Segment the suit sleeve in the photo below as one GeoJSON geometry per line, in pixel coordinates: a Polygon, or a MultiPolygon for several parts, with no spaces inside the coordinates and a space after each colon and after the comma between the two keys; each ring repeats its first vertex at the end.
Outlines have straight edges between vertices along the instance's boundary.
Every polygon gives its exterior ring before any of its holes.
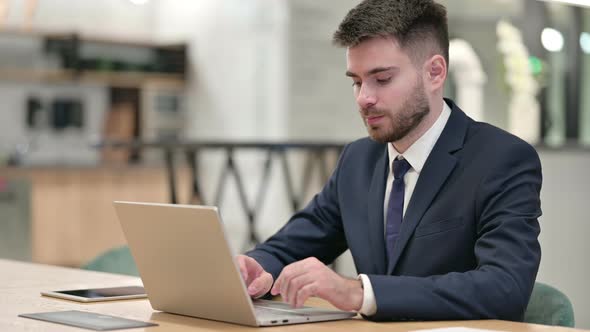
{"type": "Polygon", "coordinates": [[[373,316],[367,318],[375,321],[396,320],[504,319],[518,321],[522,319],[530,297],[540,262],[541,254],[538,238],[540,230],[538,218],[541,214],[539,195],[542,181],[541,167],[537,152],[529,145],[520,141],[508,147],[508,153],[493,156],[493,165],[482,178],[475,200],[477,232],[474,250],[478,266],[472,271],[424,277],[369,275],[376,299],[377,311],[373,316]]]}
{"type": "Polygon", "coordinates": [[[346,250],[347,246],[342,224],[337,192],[341,166],[346,154],[347,146],[341,154],[335,170],[324,187],[308,204],[304,209],[297,213],[274,235],[251,251],[246,254],[259,262],[267,272],[271,273],[276,281],[284,266],[309,257],[315,257],[327,265],[332,262],[346,250]]]}

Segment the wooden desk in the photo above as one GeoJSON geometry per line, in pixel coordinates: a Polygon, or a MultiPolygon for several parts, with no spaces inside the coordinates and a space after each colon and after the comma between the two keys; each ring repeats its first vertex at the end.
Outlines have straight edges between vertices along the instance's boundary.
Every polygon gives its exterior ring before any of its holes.
{"type": "MultiPolygon", "coordinates": [[[[95,304],[83,304],[40,296],[40,291],[45,290],[69,289],[81,287],[102,287],[122,285],[141,285],[140,279],[126,276],[86,271],[45,265],[0,260],[0,331],[89,331],[70,327],[18,317],[18,314],[63,310],[79,310],[111,315],[157,323],[161,326],[142,329],[132,329],[126,331],[146,331],[150,332],[163,331],[177,332],[188,331],[211,331],[215,330],[234,331],[257,330],[253,328],[153,311],[148,300],[132,300],[108,302],[95,304]]],[[[481,321],[431,322],[393,323],[374,323],[358,318],[353,320],[261,328],[257,329],[267,332],[296,331],[353,331],[357,332],[370,331],[384,331],[393,332],[446,327],[467,327],[505,331],[538,332],[582,331],[574,329],[493,320],[481,321]]],[[[309,305],[330,306],[321,300],[314,299],[309,301],[309,305]]]]}

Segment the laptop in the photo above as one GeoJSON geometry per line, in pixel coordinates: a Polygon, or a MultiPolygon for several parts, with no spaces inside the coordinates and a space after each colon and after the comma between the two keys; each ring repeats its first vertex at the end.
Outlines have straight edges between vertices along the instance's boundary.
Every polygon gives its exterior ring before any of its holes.
{"type": "Polygon", "coordinates": [[[247,289],[231,252],[217,208],[206,206],[161,204],[129,202],[114,202],[115,209],[132,255],[135,261],[151,305],[153,309],[171,313],[250,326],[270,326],[345,319],[355,316],[353,312],[306,307],[295,309],[284,303],[276,301],[252,300],[247,293],[247,289]]]}

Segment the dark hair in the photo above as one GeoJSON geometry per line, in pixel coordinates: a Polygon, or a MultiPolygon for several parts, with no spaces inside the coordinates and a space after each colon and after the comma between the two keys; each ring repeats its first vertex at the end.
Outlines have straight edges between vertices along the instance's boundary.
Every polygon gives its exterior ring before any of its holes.
{"type": "Polygon", "coordinates": [[[344,47],[350,47],[355,46],[367,39],[375,37],[394,37],[399,43],[401,48],[407,50],[416,61],[424,61],[426,57],[435,54],[442,54],[448,65],[449,57],[449,42],[447,16],[446,7],[432,0],[364,0],[349,12],[341,23],[338,29],[334,34],[333,39],[334,44],[344,47]]]}

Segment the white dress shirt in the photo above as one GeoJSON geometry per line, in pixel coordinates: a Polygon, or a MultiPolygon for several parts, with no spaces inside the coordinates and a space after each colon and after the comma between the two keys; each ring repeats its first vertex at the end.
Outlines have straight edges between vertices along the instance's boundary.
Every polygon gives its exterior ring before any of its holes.
{"type": "MultiPolygon", "coordinates": [[[[384,214],[384,223],[387,219],[387,208],[394,177],[391,169],[393,160],[399,157],[407,160],[411,167],[404,177],[405,186],[403,211],[404,215],[421,172],[428,157],[434,146],[441,134],[451,114],[451,110],[447,104],[443,100],[443,110],[438,118],[431,128],[409,147],[406,152],[402,155],[397,151],[391,143],[387,145],[389,161],[389,169],[386,186],[383,208],[384,214]]],[[[369,316],[375,314],[377,310],[375,297],[370,280],[364,273],[359,275],[363,285],[363,302],[359,313],[369,316]]]]}

